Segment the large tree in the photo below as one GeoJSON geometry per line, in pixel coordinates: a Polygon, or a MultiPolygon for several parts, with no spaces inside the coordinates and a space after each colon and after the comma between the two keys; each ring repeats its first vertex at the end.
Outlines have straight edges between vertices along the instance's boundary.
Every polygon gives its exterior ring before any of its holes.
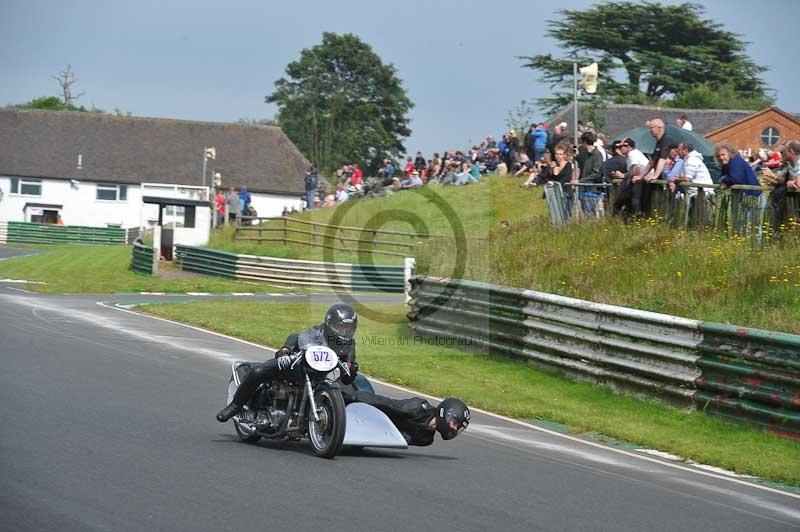
{"type": "Polygon", "coordinates": [[[385,65],[371,47],[352,34],[323,33],[322,43],[301,51],[300,59],[289,63],[286,69],[287,78],[282,78],[275,82],[275,90],[265,101],[278,104],[277,121],[287,135],[309,159],[330,170],[345,163],[369,161],[372,166],[384,156],[396,156],[404,152],[403,139],[411,134],[407,112],[413,107],[392,65],[385,65]]]}
{"type": "Polygon", "coordinates": [[[768,90],[760,76],[766,69],[752,61],[746,53],[746,43],[718,23],[703,18],[703,7],[693,3],[670,5],[648,2],[611,2],[595,5],[585,10],[560,10],[563,19],[549,21],[547,35],[555,39],[566,52],[566,57],[556,58],[551,53],[522,58],[524,66],[542,72],[541,81],[549,83],[552,88],[570,89],[537,101],[539,105],[550,111],[572,100],[573,61],[583,65],[598,61],[600,70],[597,100],[616,103],[665,103],[704,82],[711,89],[724,86],[732,88],[738,97],[756,107],[769,105],[772,101],[768,90]]]}

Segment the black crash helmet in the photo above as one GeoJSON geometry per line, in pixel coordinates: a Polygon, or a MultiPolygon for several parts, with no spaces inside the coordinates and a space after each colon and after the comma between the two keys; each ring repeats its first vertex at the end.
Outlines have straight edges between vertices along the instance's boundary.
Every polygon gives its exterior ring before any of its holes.
{"type": "Polygon", "coordinates": [[[352,343],[357,327],[358,319],[356,311],[351,306],[341,303],[330,306],[326,313],[324,324],[324,334],[329,340],[334,340],[338,344],[342,344],[346,345],[352,343]]]}
{"type": "Polygon", "coordinates": [[[470,412],[466,404],[460,400],[455,398],[447,398],[438,405],[437,410],[437,430],[445,441],[452,439],[465,430],[469,424],[470,416],[470,412]]]}

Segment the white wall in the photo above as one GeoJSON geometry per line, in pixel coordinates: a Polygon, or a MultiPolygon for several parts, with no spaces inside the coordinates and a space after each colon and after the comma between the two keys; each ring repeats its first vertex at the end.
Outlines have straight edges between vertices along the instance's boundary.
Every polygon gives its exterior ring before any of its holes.
{"type": "MultiPolygon", "coordinates": [[[[124,228],[136,227],[140,225],[141,192],[139,185],[127,185],[127,199],[123,201],[105,201],[96,199],[96,183],[81,180],[76,186],[66,180],[41,179],[41,196],[11,194],[11,178],[6,176],[0,176],[0,189],[3,193],[0,202],[0,221],[28,221],[23,210],[26,203],[36,203],[62,205],[60,212],[64,225],[72,225],[98,227],[105,227],[109,225],[118,225],[124,228]]],[[[145,212],[147,217],[157,219],[157,205],[148,205],[145,212]]]]}
{"type": "MultiPolygon", "coordinates": [[[[119,201],[97,200],[96,183],[81,180],[76,186],[65,180],[41,179],[41,196],[11,194],[11,178],[6,176],[0,176],[0,188],[2,195],[0,202],[0,221],[30,221],[29,212],[22,211],[27,203],[61,205],[60,214],[64,225],[99,227],[118,225],[123,228],[137,228],[142,222],[146,228],[152,227],[158,221],[158,206],[150,204],[142,205],[142,189],[140,185],[127,185],[127,200],[119,201]]],[[[209,239],[211,219],[211,208],[196,207],[195,228],[175,227],[174,242],[187,245],[206,245],[209,239]]],[[[162,223],[166,224],[172,221],[173,217],[165,215],[162,223]]],[[[145,194],[158,195],[146,190],[145,194]]]]}
{"type": "Polygon", "coordinates": [[[291,211],[292,206],[300,210],[304,202],[300,200],[300,195],[285,196],[269,194],[255,193],[251,192],[251,200],[253,207],[257,212],[259,217],[274,217],[281,216],[284,206],[288,207],[291,211]]]}

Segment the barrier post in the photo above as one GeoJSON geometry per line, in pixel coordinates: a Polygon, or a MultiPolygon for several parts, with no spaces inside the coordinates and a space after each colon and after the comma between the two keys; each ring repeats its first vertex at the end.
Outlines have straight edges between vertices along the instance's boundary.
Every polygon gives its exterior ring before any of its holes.
{"type": "Polygon", "coordinates": [[[415,258],[409,257],[404,259],[404,274],[403,272],[404,285],[405,303],[408,304],[411,300],[410,292],[411,288],[410,280],[413,275],[415,267],[415,258]]]}

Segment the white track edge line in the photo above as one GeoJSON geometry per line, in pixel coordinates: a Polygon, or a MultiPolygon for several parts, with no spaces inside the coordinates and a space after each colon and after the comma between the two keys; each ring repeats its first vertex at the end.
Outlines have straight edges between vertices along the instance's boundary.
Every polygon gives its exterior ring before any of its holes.
{"type": "Polygon", "coordinates": [[[160,317],[137,312],[122,308],[115,305],[109,305],[103,302],[96,302],[96,304],[102,307],[110,309],[150,318],[156,320],[161,321],[191,329],[196,331],[205,333],[231,340],[261,349],[273,352],[278,350],[252,342],[199,327],[160,317]]]}
{"type": "MultiPolygon", "coordinates": [[[[609,451],[626,456],[672,468],[769,492],[794,498],[800,500],[800,494],[793,493],[763,485],[744,481],[739,479],[673,463],[636,453],[590,441],[494,413],[480,409],[471,407],[470,410],[517,425],[585,445],[609,451]]],[[[109,305],[102,302],[97,302],[99,306],[119,311],[150,318],[188,328],[197,331],[228,339],[259,348],[275,352],[275,349],[245,340],[181,322],[137,312],[109,305]]],[[[370,377],[371,380],[385,386],[420,396],[440,401],[443,399],[408,388],[370,377]]]]}

